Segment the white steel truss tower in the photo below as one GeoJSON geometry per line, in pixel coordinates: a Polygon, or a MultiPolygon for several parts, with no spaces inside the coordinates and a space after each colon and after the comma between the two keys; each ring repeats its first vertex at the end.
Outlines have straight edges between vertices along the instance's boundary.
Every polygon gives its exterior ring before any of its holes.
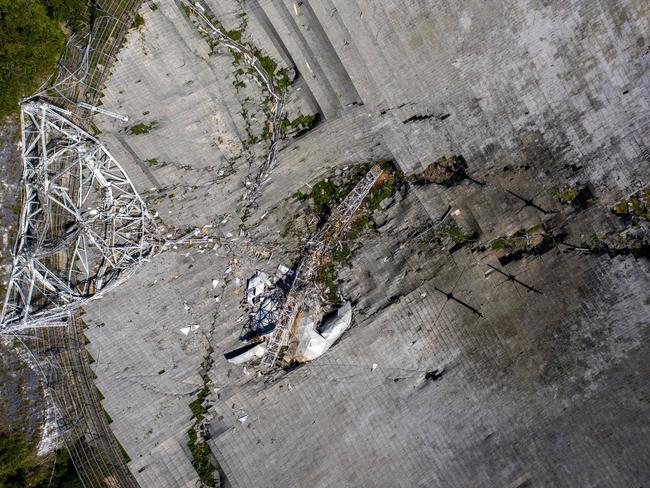
{"type": "Polygon", "coordinates": [[[21,106],[23,182],[23,201],[7,292],[0,316],[0,334],[15,333],[25,329],[66,325],[73,310],[98,297],[127,279],[138,264],[165,245],[157,236],[156,226],[126,173],[101,142],[70,120],[71,113],[45,102],[31,101],[21,106]]]}

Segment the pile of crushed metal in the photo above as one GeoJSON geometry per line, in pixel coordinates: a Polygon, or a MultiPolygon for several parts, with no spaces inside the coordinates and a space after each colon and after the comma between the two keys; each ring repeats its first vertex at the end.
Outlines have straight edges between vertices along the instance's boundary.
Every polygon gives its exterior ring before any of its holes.
{"type": "MultiPolygon", "coordinates": [[[[293,271],[285,266],[279,265],[273,277],[258,269],[248,281],[245,302],[250,311],[250,317],[242,332],[240,339],[249,343],[244,346],[226,353],[225,358],[233,364],[243,364],[261,359],[266,351],[265,335],[271,333],[281,318],[282,309],[281,305],[295,277],[293,271]]],[[[335,310],[326,310],[322,297],[316,296],[305,303],[293,324],[290,335],[291,339],[283,359],[287,364],[311,361],[322,355],[335,343],[350,326],[352,319],[352,310],[350,302],[344,302],[335,310]]]]}

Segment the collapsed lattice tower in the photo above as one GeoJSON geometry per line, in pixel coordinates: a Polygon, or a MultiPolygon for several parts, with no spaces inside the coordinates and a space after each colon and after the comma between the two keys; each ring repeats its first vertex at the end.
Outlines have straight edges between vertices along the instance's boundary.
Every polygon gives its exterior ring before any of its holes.
{"type": "Polygon", "coordinates": [[[0,318],[0,334],[13,333],[24,329],[65,325],[71,311],[96,298],[126,279],[138,264],[160,248],[160,240],[156,236],[156,226],[126,173],[101,142],[70,120],[71,113],[45,102],[31,101],[21,106],[23,182],[22,205],[10,278],[0,318]]]}

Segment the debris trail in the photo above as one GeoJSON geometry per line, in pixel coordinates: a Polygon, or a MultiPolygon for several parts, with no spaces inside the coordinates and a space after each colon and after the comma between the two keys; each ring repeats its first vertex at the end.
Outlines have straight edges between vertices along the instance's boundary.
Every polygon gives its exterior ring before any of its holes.
{"type": "Polygon", "coordinates": [[[191,2],[187,0],[181,0],[181,3],[197,16],[201,24],[198,28],[230,49],[242,55],[243,59],[254,69],[262,81],[261,83],[274,101],[270,123],[271,142],[267,156],[263,164],[259,167],[253,180],[247,184],[247,188],[242,198],[242,207],[240,211],[243,221],[248,215],[249,209],[255,208],[257,200],[261,193],[262,188],[270,179],[271,172],[277,163],[277,148],[281,135],[281,124],[285,99],[285,91],[277,87],[273,77],[264,67],[253,51],[241,43],[234,40],[220,27],[214,24],[212,20],[206,15],[206,9],[197,2],[191,2]]]}

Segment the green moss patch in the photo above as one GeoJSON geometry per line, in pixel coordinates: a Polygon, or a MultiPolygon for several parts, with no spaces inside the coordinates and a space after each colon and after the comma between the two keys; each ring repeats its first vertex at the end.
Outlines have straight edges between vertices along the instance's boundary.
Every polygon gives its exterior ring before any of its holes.
{"type": "Polygon", "coordinates": [[[335,267],[333,263],[326,263],[318,271],[315,278],[316,282],[323,286],[325,290],[327,300],[332,303],[337,303],[339,302],[337,281],[338,277],[335,267]]]}
{"type": "Polygon", "coordinates": [[[650,187],[647,188],[634,194],[627,198],[621,200],[614,205],[611,211],[620,216],[624,216],[639,220],[650,221],[650,187]]]}
{"type": "Polygon", "coordinates": [[[138,29],[144,25],[145,21],[143,17],[140,14],[136,13],[134,17],[134,22],[133,20],[132,26],[133,28],[138,29]]]}
{"type": "Polygon", "coordinates": [[[490,243],[490,247],[495,253],[500,262],[505,265],[509,262],[520,259],[526,255],[541,255],[555,246],[557,239],[561,239],[562,235],[554,236],[547,232],[542,225],[536,225],[529,228],[521,229],[510,236],[499,237],[490,243]]]}
{"type": "Polygon", "coordinates": [[[505,249],[506,245],[506,240],[502,238],[498,238],[490,242],[490,248],[495,251],[505,249]]]}
{"type": "Polygon", "coordinates": [[[157,121],[153,121],[149,123],[139,123],[134,125],[129,128],[129,132],[134,135],[139,135],[148,133],[154,128],[158,125],[157,121]]]}
{"type": "Polygon", "coordinates": [[[226,31],[226,35],[233,40],[237,42],[240,42],[242,38],[242,31],[240,30],[232,30],[227,32],[226,31]]]}
{"type": "Polygon", "coordinates": [[[569,204],[573,202],[573,201],[578,195],[578,190],[572,187],[564,187],[564,188],[553,191],[553,196],[554,196],[563,203],[569,204]]]}
{"type": "Polygon", "coordinates": [[[199,427],[208,411],[208,407],[205,403],[210,392],[208,385],[210,381],[208,374],[213,364],[212,354],[214,350],[211,344],[207,350],[201,365],[201,377],[203,381],[203,385],[197,394],[196,399],[188,404],[195,422],[188,432],[188,438],[187,445],[192,455],[192,464],[200,479],[203,485],[211,487],[216,486],[215,472],[220,472],[220,466],[214,464],[209,446],[206,439],[199,435],[199,427]]]}
{"type": "Polygon", "coordinates": [[[280,129],[282,134],[285,134],[290,131],[296,132],[295,136],[301,135],[310,130],[317,124],[320,118],[318,114],[307,115],[301,114],[291,120],[286,117],[283,118],[280,123],[280,129]]]}
{"type": "Polygon", "coordinates": [[[456,245],[460,245],[466,242],[471,238],[471,234],[467,232],[453,219],[449,218],[438,227],[437,234],[441,239],[449,239],[456,245]]]}
{"type": "Polygon", "coordinates": [[[211,452],[207,442],[199,438],[196,431],[193,427],[188,433],[188,440],[187,445],[192,455],[192,464],[202,483],[206,486],[213,487],[217,485],[214,477],[214,468],[210,459],[211,452]]]}

